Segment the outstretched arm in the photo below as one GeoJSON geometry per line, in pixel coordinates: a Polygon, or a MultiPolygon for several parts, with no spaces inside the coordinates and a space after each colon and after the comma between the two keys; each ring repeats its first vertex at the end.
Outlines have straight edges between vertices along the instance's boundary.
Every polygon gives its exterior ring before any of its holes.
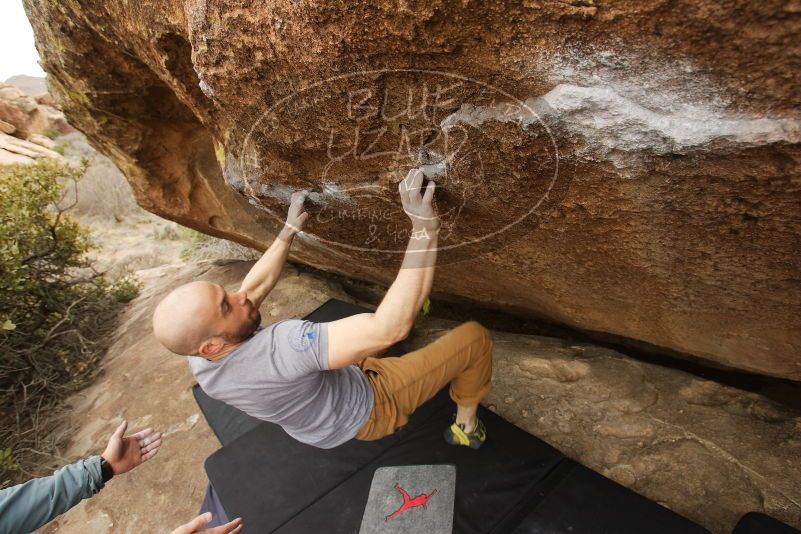
{"type": "Polygon", "coordinates": [[[413,168],[404,180],[399,183],[399,191],[404,210],[412,222],[411,235],[399,273],[375,312],[359,314],[328,323],[329,369],[336,369],[360,362],[366,357],[379,353],[398,341],[407,338],[416,317],[431,290],[436,263],[438,234],[440,226],[440,220],[432,203],[436,185],[432,180],[423,188],[423,173],[413,168]]]}
{"type": "Polygon", "coordinates": [[[94,456],[63,467],[50,476],[34,479],[22,484],[0,491],[0,532],[31,532],[35,530],[71,508],[81,500],[88,498],[99,492],[104,485],[101,474],[101,456],[94,456]]]}
{"type": "Polygon", "coordinates": [[[278,282],[289,252],[295,234],[300,231],[309,215],[303,211],[303,205],[308,193],[306,189],[292,194],[289,210],[285,224],[272,244],[258,261],[253,266],[246,276],[239,291],[245,291],[248,298],[256,308],[259,308],[264,299],[278,282]]]}
{"type": "Polygon", "coordinates": [[[375,312],[375,316],[388,325],[394,325],[402,330],[404,339],[412,327],[417,315],[431,291],[436,263],[438,247],[438,235],[441,223],[435,209],[432,204],[436,185],[432,180],[423,186],[423,173],[417,169],[412,169],[404,180],[399,183],[399,190],[404,210],[412,222],[411,237],[400,270],[395,280],[388,290],[375,312]]]}
{"type": "Polygon", "coordinates": [[[161,444],[161,434],[148,429],[128,437],[123,437],[128,425],[124,420],[112,436],[102,456],[94,456],[63,467],[50,476],[34,479],[22,484],[0,491],[0,532],[30,532],[40,527],[71,508],[81,500],[92,497],[105,486],[100,462],[103,458],[110,465],[113,475],[124,473],[153,457],[161,444]]]}

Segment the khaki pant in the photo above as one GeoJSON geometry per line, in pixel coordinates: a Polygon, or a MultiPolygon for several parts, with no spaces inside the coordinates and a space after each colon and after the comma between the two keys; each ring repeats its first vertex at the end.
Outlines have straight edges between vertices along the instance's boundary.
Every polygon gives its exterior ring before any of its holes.
{"type": "Polygon", "coordinates": [[[394,433],[406,424],[410,415],[422,404],[436,394],[441,388],[450,383],[450,396],[458,405],[469,406],[477,405],[489,392],[492,367],[492,345],[491,332],[475,321],[469,321],[460,325],[427,346],[399,357],[368,357],[358,365],[366,375],[373,390],[375,403],[368,420],[356,435],[356,439],[367,441],[375,440],[394,433]]]}

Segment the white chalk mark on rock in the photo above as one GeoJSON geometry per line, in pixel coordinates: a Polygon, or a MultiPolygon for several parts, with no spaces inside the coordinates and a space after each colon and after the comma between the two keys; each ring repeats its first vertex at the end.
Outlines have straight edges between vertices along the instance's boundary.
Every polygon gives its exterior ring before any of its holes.
{"type": "Polygon", "coordinates": [[[515,122],[525,129],[543,119],[570,135],[582,136],[584,144],[577,156],[608,160],[621,168],[635,163],[634,158],[650,154],[680,153],[717,143],[717,148],[759,146],[782,142],[789,143],[801,143],[801,120],[785,118],[741,117],[691,106],[679,106],[673,111],[655,111],[621,95],[609,86],[587,87],[569,84],[559,84],[542,97],[531,97],[526,102],[528,110],[502,103],[491,106],[476,106],[466,104],[443,120],[440,126],[444,129],[463,123],[478,129],[487,121],[515,122]]]}

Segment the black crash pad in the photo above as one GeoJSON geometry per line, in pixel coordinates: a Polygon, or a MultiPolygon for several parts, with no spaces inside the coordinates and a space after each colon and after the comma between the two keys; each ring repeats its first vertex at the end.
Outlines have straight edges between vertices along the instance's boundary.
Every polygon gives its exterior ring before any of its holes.
{"type": "Polygon", "coordinates": [[[762,513],[755,512],[751,512],[744,515],[740,520],[731,534],[801,534],[800,531],[780,521],[762,513]]]}
{"type": "Polygon", "coordinates": [[[193,387],[193,394],[207,421],[223,447],[264,422],[245,413],[238,409],[210,397],[199,387],[197,383],[193,387]]]}
{"type": "MultiPolygon", "coordinates": [[[[480,451],[446,445],[441,432],[450,422],[455,408],[445,388],[413,414],[405,428],[393,435],[374,442],[350,441],[331,450],[320,449],[297,442],[276,425],[259,421],[247,430],[248,422],[233,424],[231,420],[248,416],[231,407],[211,408],[217,402],[196,390],[196,396],[210,424],[224,446],[206,460],[206,472],[229,518],[242,516],[248,531],[263,533],[358,533],[375,469],[385,466],[449,464],[456,466],[456,495],[454,513],[454,533],[594,533],[602,532],[701,533],[707,530],[563,456],[558,450],[480,406],[479,414],[487,427],[489,439],[480,451]]],[[[322,323],[369,310],[332,299],[305,318],[322,323]]]]}
{"type": "Polygon", "coordinates": [[[668,533],[707,533],[706,529],[576,462],[566,458],[545,482],[543,494],[533,500],[530,510],[514,530],[513,534],[575,533],[647,533],[651,534],[668,533]]]}
{"type": "Polygon", "coordinates": [[[442,431],[450,422],[454,408],[446,390],[442,391],[415,413],[405,428],[394,435],[374,442],[350,441],[334,449],[324,450],[298,443],[276,425],[261,425],[212,455],[206,462],[206,471],[229,517],[243,517],[253,531],[283,533],[358,532],[375,470],[380,467],[425,464],[451,464],[456,466],[455,532],[510,532],[507,517],[517,517],[516,510],[521,506],[528,508],[527,496],[535,497],[542,482],[564,457],[557,450],[483,408],[480,413],[491,439],[478,451],[450,446],[442,439],[442,431]]]}

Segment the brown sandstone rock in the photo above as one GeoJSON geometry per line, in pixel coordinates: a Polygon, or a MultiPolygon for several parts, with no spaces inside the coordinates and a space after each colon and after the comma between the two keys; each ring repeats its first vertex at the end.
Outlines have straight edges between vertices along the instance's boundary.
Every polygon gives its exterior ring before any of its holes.
{"type": "Polygon", "coordinates": [[[19,88],[8,84],[0,83],[0,120],[11,125],[13,129],[12,133],[22,139],[26,139],[35,134],[41,134],[49,130],[54,130],[62,134],[75,131],[67,122],[63,113],[54,107],[42,104],[19,88]]]}
{"type": "Polygon", "coordinates": [[[47,99],[49,95],[47,91],[46,80],[42,77],[23,75],[16,75],[4,80],[6,84],[15,86],[21,90],[26,94],[34,98],[40,103],[44,103],[48,105],[54,105],[51,103],[42,101],[42,99],[47,99]]]}
{"type": "Polygon", "coordinates": [[[660,347],[740,369],[801,380],[801,177],[801,82],[801,17],[774,3],[657,0],[597,6],[582,2],[385,2],[277,1],[258,7],[230,0],[146,0],[132,3],[25,1],[52,91],[71,121],[124,171],[144,208],[202,231],[264,249],[280,226],[292,188],[309,188],[311,218],[292,255],[296,261],[355,277],[388,284],[395,274],[409,231],[397,197],[397,183],[410,166],[448,161],[447,174],[438,178],[437,204],[444,223],[435,291],[660,347]]]}
{"type": "Polygon", "coordinates": [[[57,104],[54,98],[48,93],[40,96],[36,99],[39,104],[50,106],[56,108],[57,104]]]}
{"type": "Polygon", "coordinates": [[[55,148],[56,144],[53,140],[43,135],[39,134],[33,134],[28,137],[27,141],[37,144],[46,148],[51,149],[55,148]]]}
{"type": "Polygon", "coordinates": [[[4,157],[4,162],[9,163],[29,163],[36,159],[45,158],[63,159],[60,154],[46,147],[41,144],[16,138],[5,134],[0,133],[0,149],[7,153],[4,157]],[[7,154],[14,154],[22,158],[11,158],[7,154]]]}
{"type": "Polygon", "coordinates": [[[0,120],[0,132],[7,134],[12,134],[15,132],[16,128],[14,125],[4,121],[0,120]]]}

